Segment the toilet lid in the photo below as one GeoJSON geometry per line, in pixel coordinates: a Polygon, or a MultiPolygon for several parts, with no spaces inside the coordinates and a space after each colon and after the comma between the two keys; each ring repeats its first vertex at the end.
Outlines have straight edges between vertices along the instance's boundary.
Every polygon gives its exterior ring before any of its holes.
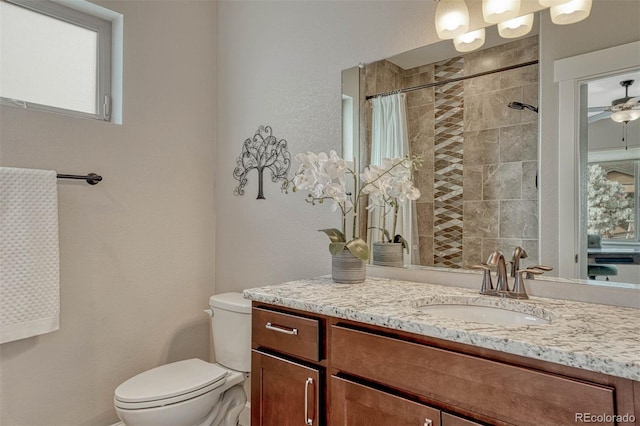
{"type": "Polygon", "coordinates": [[[208,386],[213,389],[224,383],[228,371],[218,365],[206,362],[199,359],[190,359],[157,367],[139,374],[122,383],[115,391],[115,400],[133,403],[154,401],[173,397],[189,393],[208,386]],[[210,386],[217,382],[217,386],[210,386]]]}

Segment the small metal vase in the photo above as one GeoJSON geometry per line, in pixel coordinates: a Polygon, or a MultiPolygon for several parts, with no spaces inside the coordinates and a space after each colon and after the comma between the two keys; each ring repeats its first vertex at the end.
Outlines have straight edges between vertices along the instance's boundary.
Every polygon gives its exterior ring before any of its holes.
{"type": "Polygon", "coordinates": [[[332,278],[335,283],[342,283],[351,284],[364,282],[366,278],[366,273],[365,262],[355,257],[348,249],[344,249],[340,254],[332,256],[332,278]]]}
{"type": "Polygon", "coordinates": [[[375,265],[393,267],[404,267],[403,251],[403,247],[402,243],[394,243],[374,242],[372,249],[372,263],[375,265]]]}

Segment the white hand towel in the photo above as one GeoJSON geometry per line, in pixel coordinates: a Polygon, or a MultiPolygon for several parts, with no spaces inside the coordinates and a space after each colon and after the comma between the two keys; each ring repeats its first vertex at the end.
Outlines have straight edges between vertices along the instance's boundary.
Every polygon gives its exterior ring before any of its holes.
{"type": "Polygon", "coordinates": [[[59,328],[59,259],[57,181],[55,171],[0,167],[0,344],[54,331],[59,328]]]}

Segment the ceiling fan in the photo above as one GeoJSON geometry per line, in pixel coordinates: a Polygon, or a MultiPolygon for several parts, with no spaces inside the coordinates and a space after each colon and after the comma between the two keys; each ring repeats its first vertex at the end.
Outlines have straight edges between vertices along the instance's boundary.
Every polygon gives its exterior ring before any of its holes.
{"type": "Polygon", "coordinates": [[[611,106],[605,107],[588,107],[588,113],[598,112],[598,114],[589,116],[588,122],[591,123],[606,118],[611,118],[614,122],[625,123],[640,118],[640,97],[630,97],[628,94],[629,87],[634,83],[634,80],[624,80],[619,83],[625,88],[625,96],[621,98],[612,101],[611,106]]]}

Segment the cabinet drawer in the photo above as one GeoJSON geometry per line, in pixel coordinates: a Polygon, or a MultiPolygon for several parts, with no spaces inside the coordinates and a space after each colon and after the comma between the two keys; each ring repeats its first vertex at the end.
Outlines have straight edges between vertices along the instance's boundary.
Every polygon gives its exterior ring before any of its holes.
{"type": "Polygon", "coordinates": [[[440,410],[388,393],[375,389],[334,376],[331,377],[332,419],[331,424],[338,426],[432,426],[440,426],[440,410]]]}
{"type": "Polygon", "coordinates": [[[257,308],[252,308],[252,338],[254,346],[271,349],[282,353],[314,361],[320,361],[319,320],[257,308]]]}
{"type": "Polygon", "coordinates": [[[575,424],[576,413],[590,413],[615,414],[614,389],[555,375],[471,356],[339,326],[331,326],[331,356],[332,366],[342,371],[425,397],[437,400],[455,409],[473,412],[498,420],[523,426],[528,425],[575,424]]]}

